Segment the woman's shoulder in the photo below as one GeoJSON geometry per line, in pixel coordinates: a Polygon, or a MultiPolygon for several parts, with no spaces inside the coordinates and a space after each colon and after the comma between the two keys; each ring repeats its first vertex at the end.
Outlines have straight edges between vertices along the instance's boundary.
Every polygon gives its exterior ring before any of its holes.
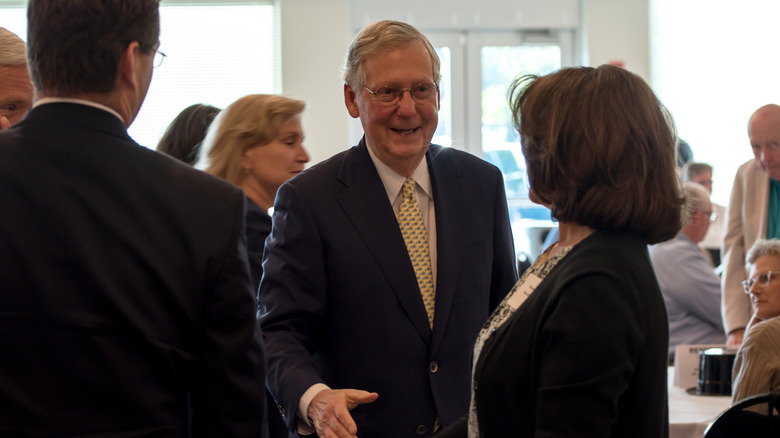
{"type": "Polygon", "coordinates": [[[747,345],[766,340],[773,340],[780,343],[780,317],[774,317],[769,319],[753,324],[746,334],[743,343],[747,345]]]}
{"type": "Polygon", "coordinates": [[[650,265],[646,242],[639,235],[631,233],[598,230],[574,247],[567,257],[566,263],[561,265],[566,267],[565,271],[575,272],[584,271],[593,272],[606,271],[610,272],[615,271],[643,269],[650,265]]]}

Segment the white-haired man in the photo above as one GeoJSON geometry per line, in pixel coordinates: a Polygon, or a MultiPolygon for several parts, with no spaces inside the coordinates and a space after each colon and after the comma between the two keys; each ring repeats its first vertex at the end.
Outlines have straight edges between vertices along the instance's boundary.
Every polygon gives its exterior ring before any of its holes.
{"type": "Polygon", "coordinates": [[[721,298],[720,281],[710,262],[697,246],[707,233],[712,218],[712,205],[705,187],[695,183],[687,182],[682,186],[685,200],[683,216],[683,227],[674,239],[651,246],[650,255],[666,306],[669,322],[669,353],[671,358],[677,344],[702,344],[725,343],[725,337],[720,312],[720,302],[721,298]]]}
{"type": "Polygon", "coordinates": [[[33,96],[33,88],[28,71],[26,57],[26,46],[23,40],[13,33],[4,28],[0,27],[0,129],[6,129],[21,120],[32,106],[33,96]]]}

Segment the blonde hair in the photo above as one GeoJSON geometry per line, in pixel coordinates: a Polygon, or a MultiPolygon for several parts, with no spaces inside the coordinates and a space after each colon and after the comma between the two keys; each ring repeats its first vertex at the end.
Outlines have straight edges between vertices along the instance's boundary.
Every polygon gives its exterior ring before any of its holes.
{"type": "Polygon", "coordinates": [[[240,183],[242,172],[240,160],[246,150],[268,144],[278,135],[281,125],[288,120],[301,114],[306,106],[303,101],[278,95],[253,94],[240,98],[219,113],[210,127],[203,143],[197,167],[211,174],[224,179],[236,185],[240,183]]]}

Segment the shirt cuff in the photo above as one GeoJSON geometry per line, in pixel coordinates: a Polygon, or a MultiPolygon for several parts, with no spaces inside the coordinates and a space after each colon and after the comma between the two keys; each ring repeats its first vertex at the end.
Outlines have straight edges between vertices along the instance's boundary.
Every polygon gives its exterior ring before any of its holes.
{"type": "Polygon", "coordinates": [[[323,390],[330,389],[330,387],[322,383],[318,383],[313,385],[303,393],[299,401],[298,410],[298,432],[302,435],[309,435],[317,432],[308,417],[308,407],[316,394],[323,390]]]}

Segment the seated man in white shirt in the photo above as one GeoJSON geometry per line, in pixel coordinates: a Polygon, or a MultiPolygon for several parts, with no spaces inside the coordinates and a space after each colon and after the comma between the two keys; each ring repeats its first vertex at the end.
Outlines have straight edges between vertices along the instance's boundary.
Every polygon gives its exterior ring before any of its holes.
{"type": "Polygon", "coordinates": [[[683,228],[674,239],[649,247],[650,255],[667,309],[669,324],[669,352],[671,360],[676,344],[709,344],[726,343],[720,312],[720,281],[709,261],[697,246],[707,232],[712,214],[712,207],[706,189],[695,183],[686,182],[683,186],[685,205],[683,216],[683,228]]]}
{"type": "MultiPolygon", "coordinates": [[[[720,248],[723,242],[723,230],[726,213],[726,208],[716,203],[712,203],[712,209],[715,216],[707,232],[702,240],[698,245],[709,252],[711,258],[714,266],[719,266],[721,262],[720,248]]],[[[712,194],[713,180],[713,169],[711,165],[705,163],[693,162],[687,162],[683,168],[682,175],[684,181],[688,181],[700,184],[705,188],[710,195],[712,194]]]]}

